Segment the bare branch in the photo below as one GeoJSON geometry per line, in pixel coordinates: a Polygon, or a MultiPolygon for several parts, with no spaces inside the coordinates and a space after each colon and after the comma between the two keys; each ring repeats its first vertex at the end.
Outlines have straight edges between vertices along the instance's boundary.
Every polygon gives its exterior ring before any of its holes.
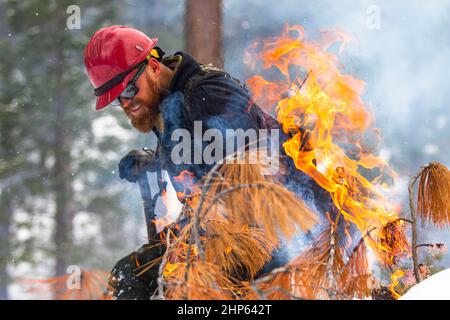
{"type": "Polygon", "coordinates": [[[158,278],[157,280],[158,286],[157,290],[158,294],[151,297],[152,300],[163,300],[165,299],[164,294],[164,275],[163,275],[166,264],[168,259],[170,248],[170,238],[171,230],[172,229],[168,228],[166,238],[166,250],[163,256],[163,258],[161,263],[159,267],[158,278]]]}
{"type": "Polygon", "coordinates": [[[331,222],[330,225],[330,250],[329,257],[327,263],[327,273],[328,283],[330,287],[328,291],[329,296],[331,300],[335,300],[336,296],[336,291],[335,293],[336,285],[336,280],[333,274],[333,270],[335,254],[336,249],[335,236],[335,224],[331,222]]]}
{"type": "Polygon", "coordinates": [[[415,198],[414,191],[414,185],[417,180],[421,175],[425,169],[430,165],[428,164],[421,167],[418,172],[410,181],[408,190],[409,194],[409,201],[410,211],[412,223],[412,245],[411,252],[412,250],[413,269],[415,278],[417,283],[421,282],[421,278],[420,276],[417,249],[417,219],[416,210],[414,202],[415,198]]]}

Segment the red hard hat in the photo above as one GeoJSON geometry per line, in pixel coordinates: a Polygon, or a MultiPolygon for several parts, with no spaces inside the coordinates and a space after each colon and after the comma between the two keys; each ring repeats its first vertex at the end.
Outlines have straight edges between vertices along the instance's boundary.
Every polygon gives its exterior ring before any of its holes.
{"type": "MultiPolygon", "coordinates": [[[[94,33],[84,51],[84,60],[87,72],[91,82],[96,89],[121,73],[129,69],[146,58],[157,43],[157,39],[151,39],[142,32],[127,26],[109,26],[101,29],[94,33]]],[[[97,97],[96,111],[105,107],[117,98],[137,71],[137,70],[127,75],[123,81],[106,92],[97,97]]]]}

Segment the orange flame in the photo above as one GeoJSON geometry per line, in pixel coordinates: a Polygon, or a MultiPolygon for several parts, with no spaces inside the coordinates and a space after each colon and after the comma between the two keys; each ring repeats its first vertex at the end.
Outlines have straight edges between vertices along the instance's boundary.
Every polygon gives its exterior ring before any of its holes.
{"type": "Polygon", "coordinates": [[[169,277],[172,273],[174,271],[179,267],[179,264],[174,264],[167,262],[164,268],[163,275],[165,278],[169,277]]]}
{"type": "MultiPolygon", "coordinates": [[[[343,33],[325,33],[321,42],[305,42],[303,28],[299,26],[286,26],[282,36],[263,41],[259,52],[255,51],[256,59],[261,61],[264,70],[282,75],[282,80],[270,81],[259,75],[251,78],[247,83],[254,93],[257,102],[264,104],[277,102],[275,112],[284,132],[291,136],[283,145],[286,152],[294,161],[296,168],[306,173],[330,193],[334,204],[346,219],[356,224],[363,235],[373,228],[380,227],[397,217],[386,196],[386,179],[394,180],[395,174],[383,159],[375,155],[375,148],[378,142],[379,132],[374,126],[374,118],[367,110],[361,98],[364,88],[364,82],[342,72],[336,56],[328,49],[338,41],[342,41],[340,52],[351,38],[343,33]],[[292,82],[293,70],[297,74],[292,82]],[[297,81],[301,74],[304,81],[297,81]]],[[[373,249],[377,249],[377,244],[373,241],[367,240],[373,249]]]]}
{"type": "Polygon", "coordinates": [[[396,288],[400,282],[400,278],[404,277],[405,274],[403,270],[399,269],[398,268],[391,276],[391,284],[389,287],[390,292],[391,292],[395,299],[397,299],[402,295],[396,291],[396,288]]]}

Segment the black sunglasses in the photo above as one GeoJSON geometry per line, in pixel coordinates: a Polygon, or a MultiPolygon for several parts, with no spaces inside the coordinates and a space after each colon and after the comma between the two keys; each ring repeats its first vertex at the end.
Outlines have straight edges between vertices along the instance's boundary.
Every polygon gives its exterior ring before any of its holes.
{"type": "Polygon", "coordinates": [[[126,87],[121,93],[118,98],[117,98],[112,102],[111,103],[112,106],[117,106],[121,105],[120,98],[129,99],[131,99],[137,95],[139,91],[139,89],[135,84],[138,79],[145,69],[145,68],[147,64],[148,60],[146,60],[142,62],[142,66],[141,67],[136,74],[132,79],[127,85],[126,87]]]}

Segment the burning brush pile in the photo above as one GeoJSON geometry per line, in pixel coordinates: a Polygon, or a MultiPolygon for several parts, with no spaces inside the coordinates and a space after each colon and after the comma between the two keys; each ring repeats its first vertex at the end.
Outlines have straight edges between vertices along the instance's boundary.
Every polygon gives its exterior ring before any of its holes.
{"type": "MultiPolygon", "coordinates": [[[[281,36],[256,43],[246,52],[248,65],[254,75],[258,69],[263,75],[252,76],[247,82],[258,105],[274,115],[287,137],[283,149],[297,170],[307,175],[330,196],[333,208],[328,212],[318,212],[274,176],[263,176],[263,164],[229,164],[217,165],[197,184],[188,186],[190,193],[181,195],[186,200],[178,220],[162,230],[159,245],[165,248],[163,256],[140,267],[142,272],[159,264],[158,288],[153,298],[160,299],[396,299],[405,290],[427,276],[426,267],[418,261],[418,251],[422,246],[443,249],[444,244],[417,244],[417,211],[423,219],[440,226],[448,226],[450,222],[450,173],[444,165],[434,163],[424,166],[410,183],[410,214],[395,202],[393,191],[396,175],[385,161],[375,154],[380,138],[372,116],[361,99],[365,83],[344,72],[331,50],[335,44],[340,44],[340,52],[351,38],[341,32],[326,32],[318,42],[307,42],[301,26],[286,27],[281,36]],[[275,251],[300,234],[304,234],[311,244],[283,266],[265,270],[275,251]],[[387,280],[378,278],[370,273],[375,260],[389,276],[387,280]],[[419,181],[417,205],[414,193],[416,181],[419,181]]],[[[189,177],[190,172],[183,172],[184,177],[189,177]]]]}
{"type": "Polygon", "coordinates": [[[331,196],[334,212],[325,212],[320,216],[275,178],[262,175],[262,165],[226,164],[214,167],[200,183],[188,187],[191,192],[178,221],[166,228],[160,240],[166,248],[165,254],[161,257],[157,292],[154,297],[162,299],[331,299],[398,298],[396,289],[400,283],[404,290],[407,286],[401,280],[407,270],[400,268],[410,257],[414,262],[409,271],[418,274],[415,283],[421,281],[420,268],[417,258],[417,236],[414,189],[414,184],[420,177],[418,203],[418,209],[423,218],[441,226],[450,224],[450,172],[442,165],[435,163],[425,166],[413,180],[410,188],[411,206],[411,219],[401,218],[403,212],[393,199],[392,190],[396,176],[385,161],[375,155],[380,132],[374,127],[374,120],[361,99],[364,85],[362,81],[341,72],[336,56],[329,52],[329,47],[340,41],[342,50],[349,37],[341,33],[325,33],[321,42],[305,42],[302,27],[287,27],[282,35],[253,45],[247,53],[250,68],[255,71],[259,63],[268,76],[254,76],[247,81],[257,103],[274,114],[288,138],[283,145],[284,151],[292,160],[297,170],[305,173],[331,196]],[[264,273],[266,265],[270,262],[274,251],[300,233],[307,233],[313,244],[283,266],[264,273]],[[370,255],[391,275],[391,281],[384,283],[371,274],[370,255]],[[412,240],[406,235],[409,224],[412,228],[412,240]]]}

